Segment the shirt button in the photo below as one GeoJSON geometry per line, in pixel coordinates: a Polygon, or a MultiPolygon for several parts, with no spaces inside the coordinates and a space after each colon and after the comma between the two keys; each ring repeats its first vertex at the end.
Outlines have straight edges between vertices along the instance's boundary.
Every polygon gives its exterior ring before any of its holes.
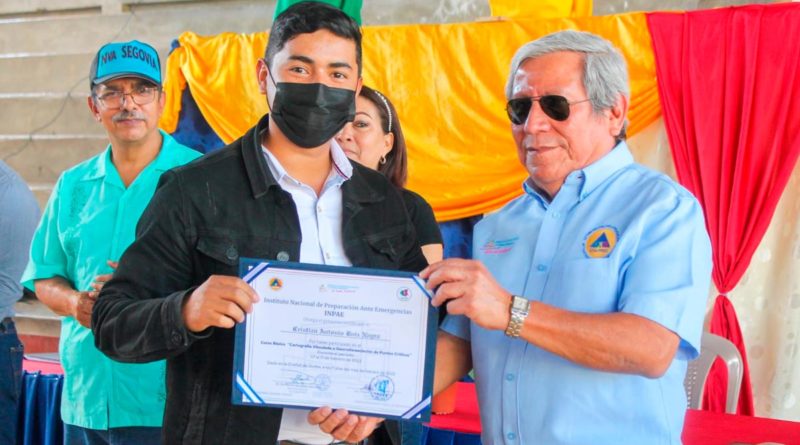
{"type": "Polygon", "coordinates": [[[317,206],[317,211],[318,213],[322,213],[323,209],[322,211],[322,206],[317,206]]]}
{"type": "Polygon", "coordinates": [[[547,268],[547,266],[543,264],[539,264],[537,267],[537,270],[541,272],[544,272],[547,268]]]}
{"type": "Polygon", "coordinates": [[[559,212],[553,212],[551,216],[553,217],[551,218],[557,219],[561,217],[559,216],[561,216],[559,212]]]}
{"type": "Polygon", "coordinates": [[[231,260],[234,260],[238,258],[238,253],[237,249],[233,246],[230,246],[226,251],[226,257],[231,260]]]}
{"type": "Polygon", "coordinates": [[[182,338],[180,334],[176,331],[173,331],[171,335],[171,340],[174,345],[180,345],[182,342],[182,338]]]}
{"type": "Polygon", "coordinates": [[[513,432],[508,432],[506,436],[508,440],[510,440],[512,441],[516,439],[516,434],[513,432]]]}
{"type": "Polygon", "coordinates": [[[327,259],[331,259],[331,255],[330,252],[326,252],[325,254],[325,258],[327,259]]]}
{"type": "Polygon", "coordinates": [[[279,261],[289,261],[290,257],[287,251],[281,251],[277,254],[276,259],[279,261]]]}
{"type": "Polygon", "coordinates": [[[505,377],[507,381],[513,381],[515,377],[514,374],[509,373],[508,375],[507,373],[505,377]]]}

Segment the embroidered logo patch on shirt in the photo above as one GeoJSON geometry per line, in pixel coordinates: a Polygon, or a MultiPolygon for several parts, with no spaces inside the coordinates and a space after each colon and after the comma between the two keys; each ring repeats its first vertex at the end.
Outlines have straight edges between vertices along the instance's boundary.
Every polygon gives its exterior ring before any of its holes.
{"type": "Polygon", "coordinates": [[[588,258],[603,258],[608,257],[613,250],[618,240],[618,234],[617,229],[611,226],[602,226],[591,231],[586,237],[584,241],[584,251],[588,258]]]}
{"type": "Polygon", "coordinates": [[[512,249],[514,245],[519,239],[518,235],[517,237],[510,238],[501,240],[491,240],[489,241],[481,247],[481,251],[485,254],[491,255],[507,253],[512,249]]]}

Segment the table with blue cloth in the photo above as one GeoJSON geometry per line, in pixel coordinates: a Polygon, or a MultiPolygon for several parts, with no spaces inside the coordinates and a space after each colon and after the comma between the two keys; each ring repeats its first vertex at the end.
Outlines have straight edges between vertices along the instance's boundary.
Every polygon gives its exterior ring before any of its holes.
{"type": "Polygon", "coordinates": [[[63,425],[60,415],[61,392],[63,384],[63,372],[58,364],[50,362],[31,360],[26,359],[23,364],[24,369],[22,389],[19,400],[20,406],[20,412],[17,431],[17,445],[59,445],[63,443],[63,425]]]}
{"type": "Polygon", "coordinates": [[[481,445],[480,434],[472,434],[426,427],[423,437],[422,445],[481,445]]]}
{"type": "MultiPolygon", "coordinates": [[[[60,416],[60,395],[64,377],[58,365],[37,363],[26,359],[22,394],[20,398],[21,412],[19,424],[17,445],[61,445],[63,441],[63,426],[60,416]]],[[[747,416],[732,415],[688,409],[682,437],[683,443],[690,445],[725,445],[738,442],[757,443],[768,441],[796,445],[800,444],[800,423],[747,416]]],[[[423,436],[422,445],[480,445],[480,422],[474,384],[459,381],[455,412],[445,415],[434,415],[423,436]]]]}
{"type": "MultiPolygon", "coordinates": [[[[63,425],[60,415],[61,390],[63,385],[63,371],[57,363],[25,358],[22,391],[20,398],[20,410],[17,445],[61,445],[63,441],[63,425]]],[[[430,427],[425,427],[422,445],[480,445],[480,435],[465,432],[463,428],[480,428],[477,418],[477,404],[474,391],[465,386],[460,393],[459,407],[455,413],[440,416],[434,415],[430,427]],[[468,423],[459,428],[458,423],[465,419],[468,423]]]]}

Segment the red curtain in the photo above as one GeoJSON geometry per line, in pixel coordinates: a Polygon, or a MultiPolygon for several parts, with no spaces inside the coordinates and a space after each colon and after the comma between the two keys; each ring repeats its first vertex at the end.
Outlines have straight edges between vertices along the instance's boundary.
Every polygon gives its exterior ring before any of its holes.
{"type": "MultiPolygon", "coordinates": [[[[719,292],[713,309],[711,332],[728,338],[738,347],[745,362],[745,372],[739,404],[739,414],[753,415],[752,394],[745,350],[735,311],[726,295],[740,280],[765,232],[800,152],[800,3],[733,7],[684,13],[654,13],[647,15],[656,62],[659,91],[667,131],[679,181],[696,195],[703,207],[713,248],[713,280],[719,292]]],[[[709,376],[704,403],[706,409],[724,412],[726,371],[717,363],[709,376]]]]}

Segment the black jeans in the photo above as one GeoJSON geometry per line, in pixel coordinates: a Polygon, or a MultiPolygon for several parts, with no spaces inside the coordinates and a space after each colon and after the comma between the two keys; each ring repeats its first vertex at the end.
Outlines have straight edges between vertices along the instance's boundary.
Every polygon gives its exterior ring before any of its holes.
{"type": "Polygon", "coordinates": [[[18,338],[13,320],[5,317],[0,324],[0,444],[16,444],[16,435],[19,406],[19,396],[21,391],[22,377],[23,346],[18,338]]]}

